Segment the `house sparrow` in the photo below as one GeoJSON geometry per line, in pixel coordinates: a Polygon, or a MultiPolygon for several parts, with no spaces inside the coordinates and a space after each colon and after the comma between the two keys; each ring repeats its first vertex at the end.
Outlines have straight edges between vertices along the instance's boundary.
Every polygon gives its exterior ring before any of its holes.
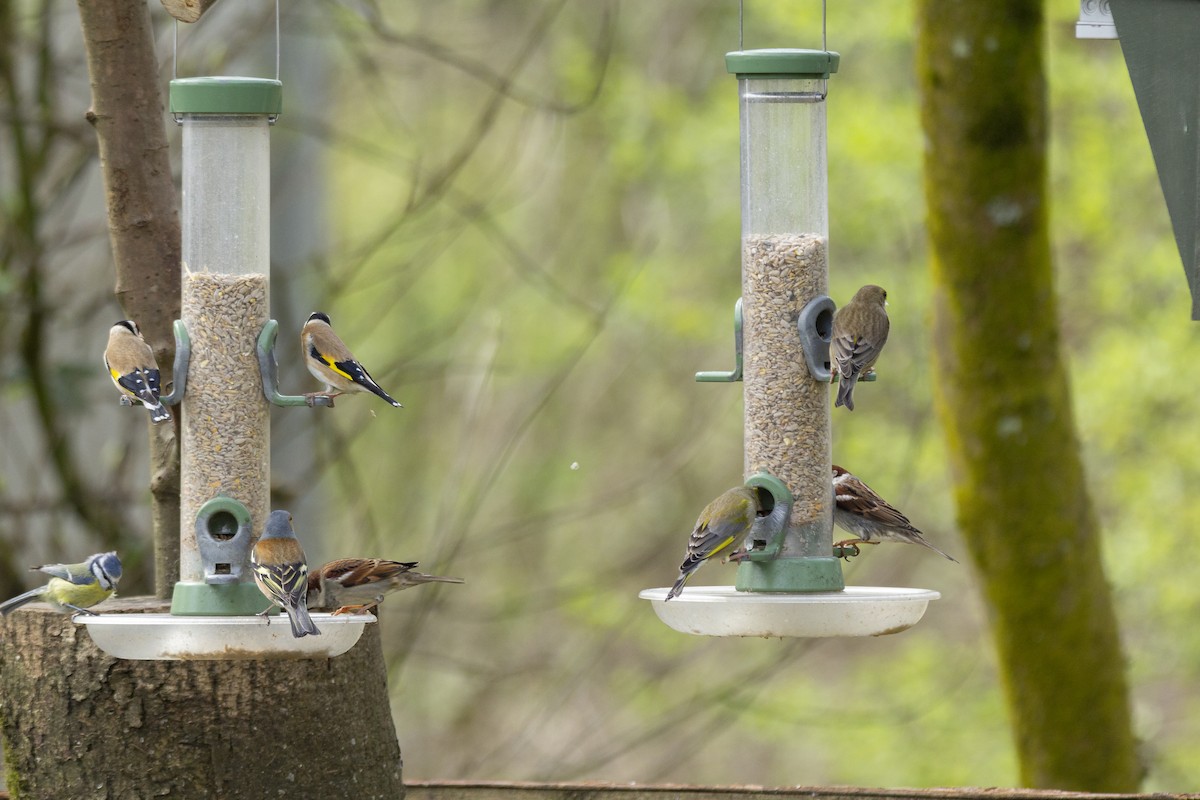
{"type": "Polygon", "coordinates": [[[849,304],[838,309],[833,318],[830,348],[832,370],[840,378],[835,407],[845,405],[849,411],[854,411],[853,392],[859,378],[872,370],[888,338],[890,323],[885,309],[887,292],[877,285],[866,285],[859,289],[849,304]]]}
{"type": "Polygon", "coordinates": [[[885,501],[858,478],[838,465],[832,465],[834,499],[834,523],[859,538],[834,543],[834,548],[862,544],[876,544],[882,541],[893,541],[920,544],[957,563],[955,559],[932,545],[925,540],[920,530],[916,529],[904,515],[885,501]]]}
{"type": "MultiPolygon", "coordinates": [[[[264,532],[252,548],[250,562],[257,586],[272,604],[281,606],[288,616],[293,636],[298,638],[308,635],[320,635],[307,610],[306,599],[308,572],[304,551],[293,531],[291,514],[284,509],[270,512],[264,532]]],[[[265,617],[272,610],[269,605],[261,614],[265,617]]]]}
{"type": "Polygon", "coordinates": [[[345,393],[364,392],[374,393],[393,406],[399,408],[403,406],[390,396],[379,386],[331,328],[329,316],[322,312],[314,312],[303,327],[301,333],[301,343],[306,365],[311,374],[326,385],[325,396],[333,398],[345,393]]]}
{"type": "Polygon", "coordinates": [[[307,604],[310,609],[331,611],[335,614],[363,613],[372,609],[381,603],[387,594],[428,582],[437,582],[463,584],[463,579],[437,576],[414,571],[419,562],[401,562],[379,559],[345,558],[329,562],[311,573],[308,578],[307,604]]]}
{"type": "Polygon", "coordinates": [[[144,339],[137,324],[132,320],[121,320],[110,328],[107,346],[104,355],[105,366],[114,384],[121,393],[123,404],[132,405],[134,401],[139,402],[150,412],[151,420],[155,424],[171,419],[171,415],[160,400],[160,371],[151,348],[144,339]]]}
{"type": "Polygon", "coordinates": [[[52,576],[47,584],[14,597],[0,604],[0,615],[6,616],[14,610],[32,601],[42,601],[48,603],[61,613],[97,615],[88,609],[111,596],[122,574],[122,565],[115,551],[91,555],[85,562],[74,564],[53,564],[31,567],[32,571],[39,571],[52,576]]]}
{"type": "Polygon", "coordinates": [[[707,505],[700,515],[689,538],[686,557],[680,567],[680,575],[665,598],[669,600],[679,595],[690,576],[707,560],[719,554],[734,555],[751,529],[760,511],[757,490],[747,486],[738,486],[725,492],[707,505]]]}

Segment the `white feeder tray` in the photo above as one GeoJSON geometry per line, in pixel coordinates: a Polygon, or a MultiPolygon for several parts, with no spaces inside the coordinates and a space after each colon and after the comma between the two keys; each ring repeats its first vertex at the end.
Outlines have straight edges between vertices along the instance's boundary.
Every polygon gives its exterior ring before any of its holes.
{"type": "Polygon", "coordinates": [[[926,589],[879,587],[847,587],[841,592],[793,593],[740,592],[731,586],[686,587],[676,598],[666,602],[667,588],[645,589],[638,594],[640,598],[650,600],[658,617],[671,628],[684,633],[713,636],[793,637],[842,637],[877,636],[901,632],[916,624],[924,614],[929,602],[940,597],[940,593],[926,589]]]}
{"type": "Polygon", "coordinates": [[[318,612],[311,615],[322,635],[294,638],[285,616],[272,616],[270,623],[258,616],[179,616],[166,613],[108,613],[95,616],[80,615],[75,618],[75,623],[85,625],[95,644],[106,653],[117,658],[136,660],[223,660],[331,658],[345,653],[358,641],[366,624],[376,622],[373,614],[339,615],[318,612]]]}

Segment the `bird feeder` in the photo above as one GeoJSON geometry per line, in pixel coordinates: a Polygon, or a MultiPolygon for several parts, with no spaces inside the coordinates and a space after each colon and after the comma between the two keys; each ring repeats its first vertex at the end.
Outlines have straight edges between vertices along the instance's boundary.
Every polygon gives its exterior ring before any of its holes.
{"type": "Polygon", "coordinates": [[[248,563],[250,550],[270,511],[270,403],[273,388],[265,384],[264,362],[258,341],[270,327],[270,225],[269,127],[282,109],[282,85],[278,80],[236,77],[203,77],[172,80],[169,107],[182,127],[182,327],[191,354],[181,414],[181,537],[180,580],[174,587],[171,614],[103,615],[81,619],[102,649],[123,658],[251,658],[337,655],[353,646],[372,615],[313,615],[323,635],[293,639],[286,622],[253,617],[270,605],[254,583],[248,563]]]}
{"type": "Polygon", "coordinates": [[[731,373],[699,373],[698,381],[741,380],[744,388],[744,467],[748,485],[768,494],[767,506],[788,505],[788,514],[773,514],[776,529],[757,523],[745,542],[746,554],[738,567],[736,587],[693,587],[667,602],[665,588],[642,591],[662,620],[675,629],[689,633],[729,636],[861,636],[897,632],[917,623],[936,591],[858,587],[846,591],[839,560],[832,550],[832,491],[829,345],[834,305],[828,294],[828,195],[826,142],[826,101],[829,76],[838,70],[840,54],[826,50],[764,49],[728,52],[725,65],[738,79],[741,139],[742,295],[737,308],[738,369],[731,373]]]}

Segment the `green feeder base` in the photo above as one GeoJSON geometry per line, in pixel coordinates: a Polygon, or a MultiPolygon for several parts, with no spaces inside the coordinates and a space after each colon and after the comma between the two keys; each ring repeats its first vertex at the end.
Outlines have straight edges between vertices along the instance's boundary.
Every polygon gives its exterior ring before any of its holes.
{"type": "MultiPolygon", "coordinates": [[[[188,582],[180,581],[175,584],[170,614],[178,616],[241,616],[261,613],[270,603],[254,583],[239,583],[215,585],[198,582],[188,582]]],[[[280,610],[275,606],[271,612],[276,615],[280,610]]]]}
{"type": "Polygon", "coordinates": [[[736,590],[742,592],[805,593],[842,591],[845,587],[840,560],[831,556],[827,557],[779,557],[766,561],[744,561],[739,565],[736,582],[736,590]]]}

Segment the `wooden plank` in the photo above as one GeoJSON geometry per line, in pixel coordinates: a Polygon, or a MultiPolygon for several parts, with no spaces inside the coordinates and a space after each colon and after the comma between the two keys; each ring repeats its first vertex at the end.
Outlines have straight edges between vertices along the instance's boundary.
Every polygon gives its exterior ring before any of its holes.
{"type": "Polygon", "coordinates": [[[1045,790],[963,787],[920,789],[895,789],[852,787],[825,787],[703,786],[671,784],[620,784],[600,782],[548,783],[467,781],[410,781],[405,783],[405,800],[1191,800],[1200,797],[1196,794],[1098,794],[1045,790]]]}

